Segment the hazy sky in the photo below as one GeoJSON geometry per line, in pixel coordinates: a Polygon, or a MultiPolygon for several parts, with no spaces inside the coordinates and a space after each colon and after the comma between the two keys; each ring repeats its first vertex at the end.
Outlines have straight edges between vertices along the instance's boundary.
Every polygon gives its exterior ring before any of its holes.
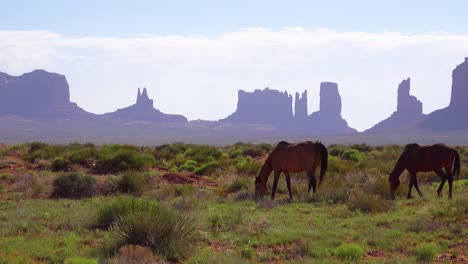
{"type": "Polygon", "coordinates": [[[0,1],[2,12],[0,19],[0,71],[16,75],[39,68],[66,75],[70,86],[72,100],[88,111],[99,113],[110,112],[134,103],[137,87],[147,87],[150,97],[154,98],[156,108],[168,113],[182,114],[191,119],[205,119],[214,120],[226,117],[236,109],[237,89],[250,91],[267,87],[291,92],[309,90],[309,114],[318,108],[319,83],[323,81],[332,81],[338,83],[343,102],[343,116],[352,127],[362,130],[389,116],[396,108],[396,90],[399,82],[408,77],[412,78],[411,93],[423,102],[425,113],[447,106],[450,99],[451,71],[468,56],[468,21],[466,17],[467,1],[228,1],[0,1]]]}

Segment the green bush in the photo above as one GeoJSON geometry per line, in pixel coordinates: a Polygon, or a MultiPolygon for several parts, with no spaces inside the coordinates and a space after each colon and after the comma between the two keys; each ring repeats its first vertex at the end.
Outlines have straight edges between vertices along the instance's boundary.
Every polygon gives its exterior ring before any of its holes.
{"type": "Polygon", "coordinates": [[[92,176],[74,172],[71,173],[63,174],[54,179],[53,186],[52,197],[59,198],[66,198],[77,199],[94,195],[94,187],[96,183],[96,179],[92,176]]]}
{"type": "Polygon", "coordinates": [[[106,208],[100,211],[101,215],[107,214],[104,221],[100,224],[108,223],[110,219],[113,219],[109,231],[116,237],[116,249],[125,244],[138,245],[152,249],[155,253],[173,261],[184,259],[192,251],[198,238],[197,228],[193,219],[184,214],[168,208],[151,201],[140,199],[127,199],[117,200],[106,208]],[[121,203],[120,205],[115,203],[121,203]]]}
{"type": "Polygon", "coordinates": [[[346,160],[354,161],[355,162],[359,162],[367,160],[367,157],[365,153],[362,153],[355,149],[346,149],[342,154],[342,158],[346,160]]]}
{"type": "Polygon", "coordinates": [[[179,168],[182,170],[188,171],[192,172],[193,171],[197,168],[197,162],[193,160],[186,160],[179,168]]]}
{"type": "Polygon", "coordinates": [[[93,147],[87,147],[73,151],[68,154],[68,158],[71,163],[85,166],[89,166],[93,163],[94,163],[97,157],[97,150],[93,147]]]}
{"type": "Polygon", "coordinates": [[[415,251],[416,257],[418,261],[426,262],[430,262],[434,260],[438,253],[439,253],[440,249],[437,245],[431,243],[429,244],[423,244],[417,247],[415,251]]]}
{"type": "Polygon", "coordinates": [[[376,195],[362,194],[356,194],[350,201],[348,205],[350,209],[356,211],[360,211],[364,213],[376,213],[387,212],[393,208],[393,202],[388,200],[384,200],[380,197],[376,195]]]}
{"type": "Polygon", "coordinates": [[[253,159],[249,158],[246,159],[242,158],[238,158],[235,165],[236,170],[238,174],[245,175],[257,175],[260,171],[263,165],[263,163],[259,162],[255,162],[253,159]]]}
{"type": "Polygon", "coordinates": [[[128,170],[135,170],[140,171],[148,168],[155,164],[155,159],[152,155],[145,153],[141,153],[135,148],[128,146],[124,146],[114,145],[116,146],[105,147],[99,151],[96,166],[100,169],[104,171],[116,172],[128,170]]]}
{"type": "Polygon", "coordinates": [[[350,244],[343,244],[336,248],[334,252],[334,253],[340,260],[348,262],[356,261],[360,260],[364,253],[364,249],[362,247],[358,245],[353,243],[348,243],[350,244]]]}
{"type": "Polygon", "coordinates": [[[111,185],[114,192],[127,193],[129,194],[140,195],[142,194],[149,180],[149,178],[144,174],[140,172],[134,171],[126,171],[118,175],[111,177],[111,185]]]}
{"type": "Polygon", "coordinates": [[[212,173],[218,168],[219,168],[219,163],[215,161],[213,161],[202,165],[194,170],[194,173],[198,175],[208,175],[212,173]]]}
{"type": "Polygon", "coordinates": [[[66,158],[60,157],[58,157],[54,159],[52,163],[52,169],[55,171],[62,171],[68,169],[70,165],[70,163],[66,158]]]}

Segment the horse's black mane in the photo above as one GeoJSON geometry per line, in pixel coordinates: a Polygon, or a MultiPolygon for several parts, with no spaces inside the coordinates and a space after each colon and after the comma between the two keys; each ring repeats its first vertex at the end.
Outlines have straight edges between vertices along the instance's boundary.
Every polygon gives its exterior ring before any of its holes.
{"type": "Polygon", "coordinates": [[[405,145],[404,151],[408,151],[407,150],[420,147],[420,145],[416,143],[413,143],[405,145]]]}

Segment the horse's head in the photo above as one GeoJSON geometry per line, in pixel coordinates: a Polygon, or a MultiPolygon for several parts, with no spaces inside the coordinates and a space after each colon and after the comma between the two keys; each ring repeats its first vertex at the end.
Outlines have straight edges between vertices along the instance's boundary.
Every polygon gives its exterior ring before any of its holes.
{"type": "Polygon", "coordinates": [[[389,180],[391,196],[393,199],[395,195],[395,193],[400,184],[400,180],[399,180],[398,176],[392,173],[388,173],[389,175],[389,180]]]}
{"type": "Polygon", "coordinates": [[[258,198],[260,198],[264,196],[267,192],[267,188],[266,183],[263,183],[263,181],[260,177],[256,177],[255,182],[255,196],[258,198]]]}

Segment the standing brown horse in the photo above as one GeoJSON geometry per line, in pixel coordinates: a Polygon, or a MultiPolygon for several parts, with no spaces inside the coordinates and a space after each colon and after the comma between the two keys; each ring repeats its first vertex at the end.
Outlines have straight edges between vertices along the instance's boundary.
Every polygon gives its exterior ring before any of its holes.
{"type": "Polygon", "coordinates": [[[416,176],[417,172],[425,172],[434,171],[441,179],[441,183],[437,191],[439,196],[441,196],[442,189],[446,181],[448,180],[449,188],[449,198],[452,198],[452,187],[453,177],[459,175],[460,171],[460,158],[458,153],[456,150],[442,144],[438,144],[426,146],[421,146],[417,144],[410,144],[406,145],[403,153],[402,153],[389,177],[390,188],[392,197],[393,199],[396,190],[400,184],[399,177],[405,169],[410,173],[409,192],[408,190],[407,198],[411,198],[411,192],[413,184],[419,195],[422,197],[423,195],[419,189],[416,176]],[[445,167],[445,173],[443,170],[445,167]]]}
{"type": "Polygon", "coordinates": [[[281,172],[285,172],[287,186],[289,193],[290,199],[292,199],[291,182],[289,173],[296,173],[306,171],[309,181],[308,191],[310,191],[312,187],[314,194],[316,191],[315,169],[319,166],[321,167],[319,182],[320,185],[327,169],[328,159],[328,152],[325,146],[319,142],[314,143],[309,141],[293,144],[289,143],[285,141],[281,141],[270,154],[264,164],[258,177],[256,177],[255,184],[255,193],[257,197],[263,197],[267,191],[267,184],[268,178],[272,171],[274,171],[274,180],[271,199],[274,199],[275,194],[281,172]]]}

